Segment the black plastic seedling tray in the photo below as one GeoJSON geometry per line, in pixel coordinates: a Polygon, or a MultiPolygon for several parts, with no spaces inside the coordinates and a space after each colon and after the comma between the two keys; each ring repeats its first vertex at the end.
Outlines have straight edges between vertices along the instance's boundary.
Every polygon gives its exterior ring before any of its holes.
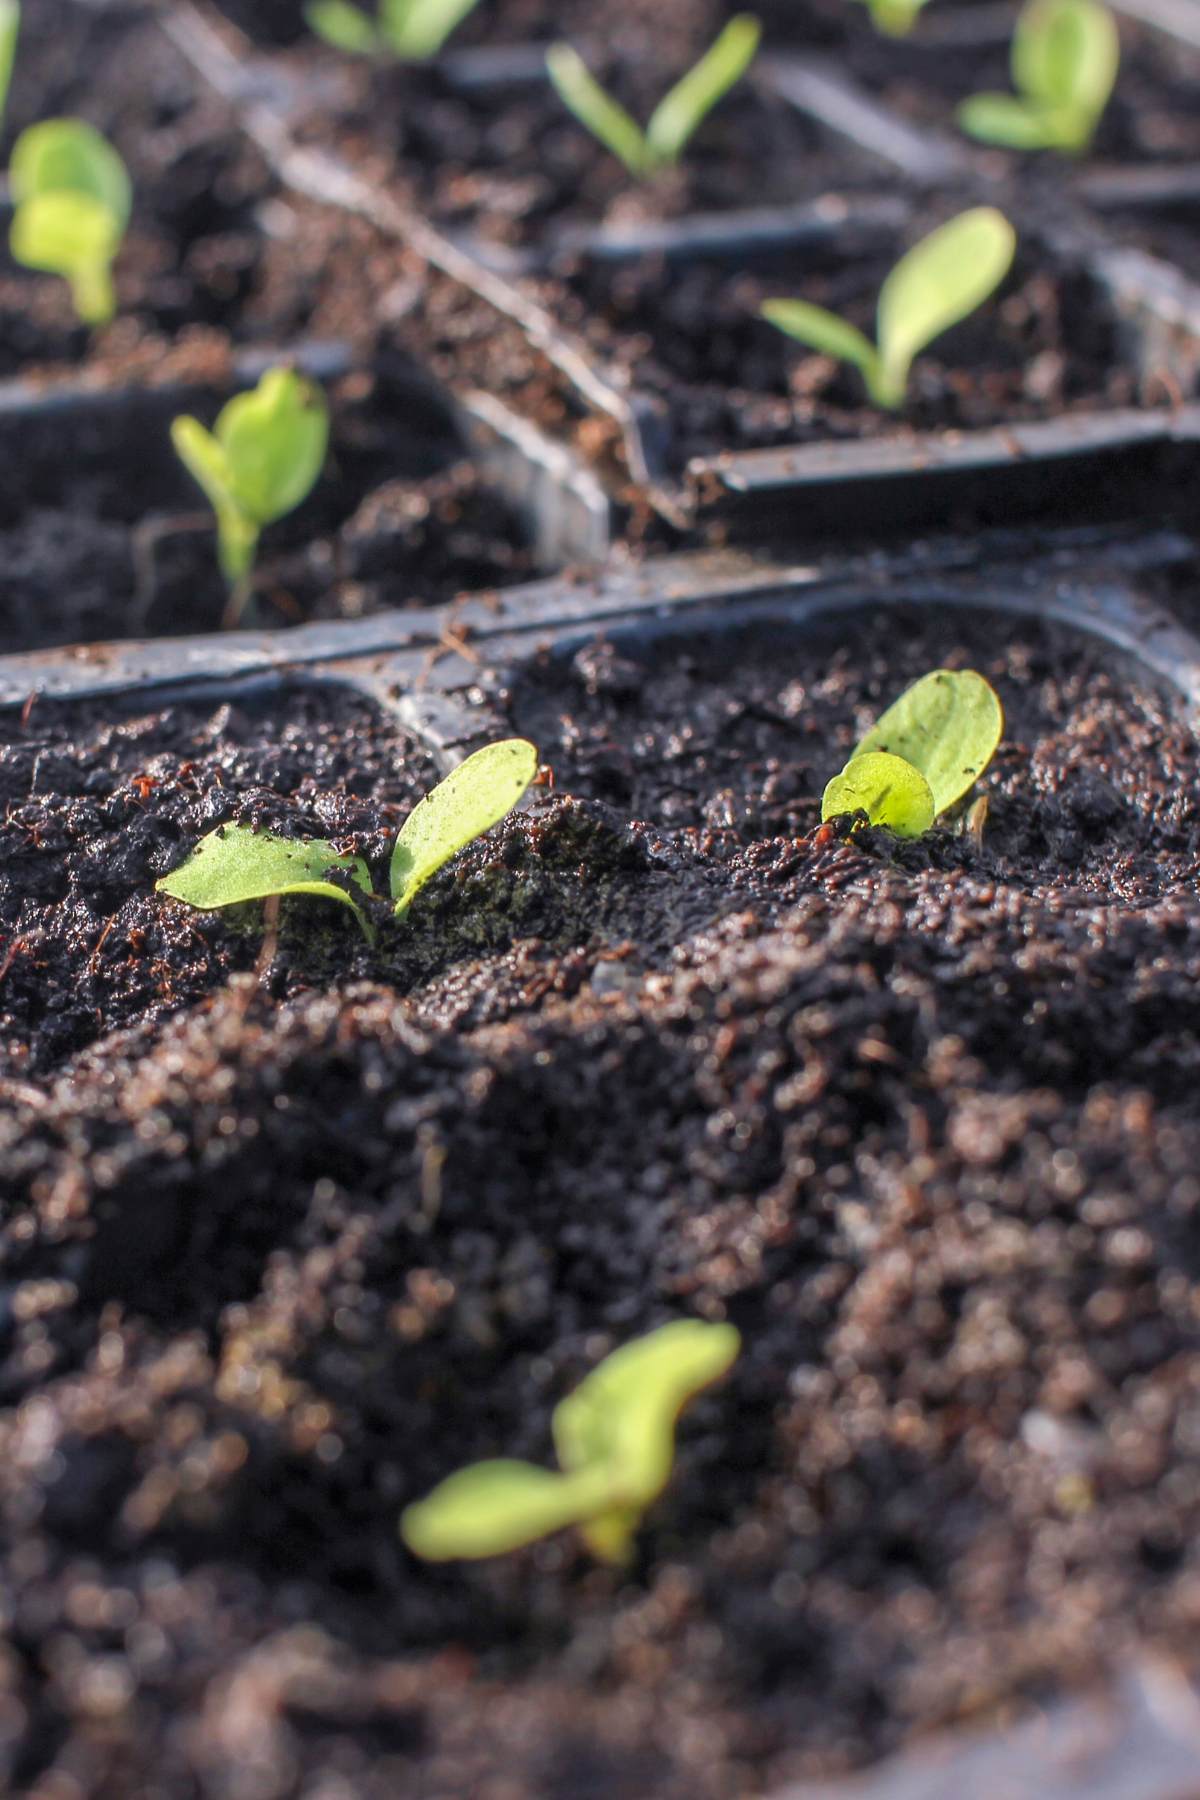
{"type": "MultiPolygon", "coordinates": [[[[898,241],[898,223],[930,186],[1007,206],[1030,244],[1085,278],[1112,320],[1126,364],[1152,404],[1087,411],[981,429],[906,432],[894,426],[865,440],[809,443],[739,451],[718,442],[680,470],[668,403],[601,359],[554,318],[554,304],[523,276],[564,249],[550,240],[541,251],[499,253],[476,238],[447,234],[399,204],[321,145],[295,136],[310,111],[293,67],[234,49],[196,0],[186,0],[166,24],[206,78],[241,103],[244,122],[284,182],[317,199],[363,213],[479,296],[547,358],[579,407],[607,416],[621,432],[626,469],[671,522],[743,537],[767,529],[801,540],[843,536],[869,517],[873,529],[893,531],[1028,517],[1086,518],[1098,495],[1125,514],[1190,509],[1197,456],[1195,415],[1188,406],[1200,369],[1200,287],[1159,259],[1106,240],[1103,206],[1087,207],[1087,171],[1075,179],[1076,196],[1049,207],[995,174],[987,157],[963,141],[916,129],[824,64],[778,53],[763,58],[759,83],[845,142],[900,185],[895,193],[836,194],[794,210],[722,215],[573,234],[568,247],[575,265],[600,271],[631,264],[700,262],[774,270],[835,253],[853,258],[898,241]]],[[[1154,206],[1153,170],[1145,172],[1145,197],[1125,195],[1124,213],[1154,206]]],[[[522,79],[533,79],[534,52],[514,54],[522,79]]],[[[997,24],[984,16],[981,33],[991,41],[997,24]]]]}
{"type": "MultiPolygon", "coordinates": [[[[732,677],[744,646],[755,642],[783,672],[809,641],[856,646],[895,620],[942,619],[948,637],[972,616],[1061,634],[1062,660],[1135,682],[1148,676],[1191,721],[1200,716],[1200,642],[1163,599],[1194,563],[1195,544],[1172,532],[1073,532],[1033,535],[1011,530],[901,553],[792,566],[731,553],[670,557],[580,580],[555,580],[454,606],[274,633],[236,633],[168,643],[120,644],[0,659],[0,699],[28,757],[57,718],[97,701],[118,722],[176,700],[183,706],[283,699],[303,687],[328,696],[350,690],[393,717],[436,764],[449,768],[478,742],[525,722],[544,682],[577,681],[593,651],[615,656],[619,679],[630,664],[669,667],[698,646],[732,677]]],[[[1175,1800],[1180,1757],[1195,1739],[1195,1701],[1173,1668],[1137,1664],[1113,1690],[1053,1702],[1034,1727],[1021,1722],[958,1736],[881,1765],[858,1782],[775,1789],[776,1800],[837,1800],[840,1795],[886,1800],[966,1791],[980,1772],[991,1782],[1020,1778],[1041,1793],[1127,1799],[1130,1759],[1136,1759],[1141,1800],[1175,1800]],[[1080,1730],[1087,1737],[1087,1789],[1072,1787],[1061,1767],[1062,1744],[1077,1744],[1080,1730]]],[[[574,788],[574,750],[550,759],[566,792],[574,788]]],[[[615,994],[631,978],[616,945],[606,979],[615,994]]],[[[714,899],[691,926],[717,928],[727,900],[714,899]]],[[[153,1277],[156,1238],[148,1220],[143,1251],[153,1277]]],[[[47,765],[60,779],[62,751],[51,746],[47,765]]],[[[38,1091],[13,1083],[13,1105],[38,1091]]]]}

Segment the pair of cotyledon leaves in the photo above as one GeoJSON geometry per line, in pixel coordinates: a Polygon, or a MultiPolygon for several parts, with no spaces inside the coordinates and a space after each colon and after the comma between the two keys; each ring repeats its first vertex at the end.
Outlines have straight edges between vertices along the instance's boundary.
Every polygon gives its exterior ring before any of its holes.
{"type": "Polygon", "coordinates": [[[1119,37],[1113,15],[1099,0],[1029,0],[1018,18],[1011,45],[1011,73],[1016,94],[983,93],[970,97],[959,109],[959,122],[967,133],[986,142],[1020,150],[1055,149],[1078,153],[1088,146],[1115,85],[1120,61],[1119,37]]]}
{"type": "MultiPolygon", "coordinates": [[[[180,867],[157,883],[158,890],[201,910],[288,895],[315,895],[351,908],[369,941],[374,934],[367,903],[375,899],[368,867],[361,857],[340,853],[325,840],[294,841],[239,825],[227,825],[204,837],[180,867]]],[[[537,750],[528,740],[511,738],[474,752],[416,805],[400,831],[391,858],[389,884],[394,917],[403,917],[420,889],[460,850],[504,818],[521,799],[537,772],[537,750]]]]}
{"type": "Polygon", "coordinates": [[[734,1326],[685,1319],[663,1327],[612,1352],[553,1412],[552,1427],[559,1472],[515,1459],[487,1460],[458,1471],[401,1516],[401,1533],[412,1551],[429,1560],[485,1557],[509,1552],[569,1526],[576,1526],[594,1556],[613,1563],[627,1562],[641,1516],[666,1485],[674,1461],[674,1425],[687,1402],[725,1373],[738,1355],[741,1340],[734,1326]]]}
{"type": "Polygon", "coordinates": [[[974,671],[935,670],[914,684],[892,705],[860,743],[842,772],[827,784],[822,803],[822,820],[863,811],[871,824],[884,825],[899,837],[916,838],[930,829],[934,821],[968,793],[993,756],[1003,731],[1003,712],[999,698],[985,678],[974,671]]]}
{"type": "Polygon", "coordinates": [[[41,122],[22,133],[14,147],[9,169],[9,181],[14,207],[9,243],[15,260],[27,267],[63,276],[68,282],[79,319],[90,326],[105,323],[116,312],[111,269],[132,211],[132,188],[126,167],[116,150],[91,125],[76,119],[58,119],[41,122]]]}

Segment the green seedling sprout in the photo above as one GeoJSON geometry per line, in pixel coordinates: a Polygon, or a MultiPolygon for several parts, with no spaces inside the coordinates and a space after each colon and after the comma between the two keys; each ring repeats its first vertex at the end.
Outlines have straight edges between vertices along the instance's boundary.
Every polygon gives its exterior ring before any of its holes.
{"type": "Polygon", "coordinates": [[[171,423],[172,444],[185,466],[204,491],[216,514],[220,566],[231,591],[224,624],[236,624],[250,596],[260,531],[298,507],[313,489],[325,461],[329,430],[328,406],[319,387],[288,368],[276,368],[265,373],[254,390],[234,396],[221,411],[211,432],[192,416],[179,416],[171,423]]]}
{"type": "Polygon", "coordinates": [[[896,700],[859,744],[841,774],[829,781],[822,801],[822,820],[862,812],[872,825],[883,825],[899,837],[918,838],[966,795],[992,759],[1003,732],[1003,712],[999,698],[985,678],[974,671],[936,670],[920,679],[896,700]]]}
{"type": "Polygon", "coordinates": [[[0,120],[3,119],[14,67],[21,20],[21,8],[19,0],[0,0],[0,120]]]}
{"type": "Polygon", "coordinates": [[[1021,150],[1054,149],[1077,155],[1088,148],[1115,85],[1120,57],[1119,37],[1112,13],[1098,0],[1029,0],[1018,18],[1011,46],[1011,72],[1016,94],[980,93],[961,104],[957,115],[966,133],[987,143],[1021,150]]]}
{"type": "Polygon", "coordinates": [[[117,309],[111,269],[122,241],[132,209],[132,188],[123,160],[104,137],[90,125],[75,119],[54,119],[32,126],[21,134],[14,147],[8,175],[14,210],[9,243],[14,260],[26,267],[62,276],[68,281],[77,315],[84,324],[95,327],[111,320],[117,309]]]}
{"type": "Polygon", "coordinates": [[[390,56],[405,62],[425,62],[437,56],[453,32],[478,4],[478,0],[381,0],[376,19],[348,0],[311,0],[304,13],[309,27],[333,47],[353,55],[390,56]]]}
{"type": "MultiPolygon", "coordinates": [[[[221,826],[202,839],[180,867],[156,883],[157,890],[202,911],[279,896],[316,895],[350,907],[369,943],[375,939],[372,911],[386,906],[375,897],[368,868],[361,858],[340,853],[325,840],[292,841],[242,825],[221,826]]],[[[537,772],[537,750],[527,739],[511,739],[492,744],[472,754],[417,804],[401,829],[390,861],[391,918],[403,918],[418,892],[456,853],[500,821],[518,804],[537,772]]]]}
{"type": "Polygon", "coordinates": [[[872,402],[891,411],[904,405],[912,361],[936,338],[974,312],[997,288],[1011,267],[1016,245],[1015,231],[1003,214],[991,207],[977,207],[960,214],[925,237],[902,257],[882,284],[877,305],[877,346],[855,327],[824,308],[801,300],[778,298],[763,302],[762,315],[773,325],[813,349],[856,366],[862,375],[872,402]]]}
{"type": "Polygon", "coordinates": [[[427,1560],[472,1559],[507,1553],[570,1526],[578,1528],[588,1549],[601,1560],[619,1565],[628,1563],[641,1517],[667,1485],[673,1464],[675,1424],[686,1403],[726,1373],[740,1352],[740,1336],[732,1325],[686,1320],[669,1324],[612,1352],[554,1411],[552,1427],[561,1474],[511,1458],[485,1461],[458,1471],[401,1516],[401,1534],[412,1552],[427,1560]]]}
{"type": "Polygon", "coordinates": [[[864,0],[869,8],[874,26],[882,34],[894,37],[900,37],[909,35],[928,0],[864,0]]]}
{"type": "Polygon", "coordinates": [[[758,19],[744,13],[731,20],[708,50],[656,107],[645,129],[595,79],[578,53],[566,43],[555,44],[547,51],[546,64],[550,79],[567,107],[592,134],[621,161],[634,179],[646,179],[678,163],[690,139],[711,111],[747,71],[757,51],[762,31],[758,19]]]}

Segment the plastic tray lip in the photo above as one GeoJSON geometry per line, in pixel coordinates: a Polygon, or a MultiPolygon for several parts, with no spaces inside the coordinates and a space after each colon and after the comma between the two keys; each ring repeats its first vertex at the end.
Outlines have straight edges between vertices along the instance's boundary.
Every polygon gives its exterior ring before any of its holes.
{"type": "Polygon", "coordinates": [[[735,551],[699,552],[608,566],[577,580],[561,577],[421,611],[391,612],[356,621],[311,624],[272,634],[247,632],[86,646],[0,658],[0,709],[12,712],[43,702],[105,702],[214,696],[316,680],[350,683],[392,703],[448,695],[483,681],[482,673],[517,665],[535,651],[585,643],[599,634],[657,636],[666,631],[731,631],[776,617],[815,620],[890,604],[960,606],[1051,620],[1084,631],[1135,660],[1200,716],[1200,639],[1139,589],[1139,575],[1186,555],[1190,541],[1170,531],[1118,536],[1070,533],[1057,537],[1007,535],[993,562],[988,546],[949,543],[906,556],[831,557],[816,563],[774,561],[735,551]]]}

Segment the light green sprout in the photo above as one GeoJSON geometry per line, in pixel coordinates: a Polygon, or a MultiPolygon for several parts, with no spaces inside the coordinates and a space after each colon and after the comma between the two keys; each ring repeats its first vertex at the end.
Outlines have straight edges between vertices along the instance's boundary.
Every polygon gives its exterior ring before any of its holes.
{"type": "MultiPolygon", "coordinates": [[[[291,841],[241,825],[220,826],[201,840],[180,867],[156,883],[157,890],[202,911],[279,896],[316,895],[351,908],[369,942],[375,941],[371,907],[381,908],[362,858],[339,853],[328,840],[291,841]]],[[[472,754],[416,805],[399,833],[390,864],[391,917],[404,917],[418,892],[455,854],[500,821],[518,804],[537,772],[537,749],[524,738],[493,743],[472,754]]]]}
{"type": "Polygon", "coordinates": [[[748,70],[760,44],[761,26],[754,16],[742,14],[731,20],[705,54],[657,105],[644,131],[623,106],[598,83],[576,51],[562,42],[547,51],[546,64],[551,81],[566,105],[589,131],[638,179],[646,179],[679,162],[685,147],[709,113],[748,70]]]}
{"type": "Polygon", "coordinates": [[[907,36],[912,30],[928,0],[864,0],[869,8],[874,26],[880,33],[895,37],[907,36]]]}
{"type": "Polygon", "coordinates": [[[192,416],[179,416],[171,423],[172,444],[185,466],[204,491],[217,517],[219,563],[231,591],[225,623],[235,624],[249,597],[261,529],[293,511],[308,496],[320,475],[325,460],[329,431],[328,407],[320,387],[286,367],[267,371],[254,390],[234,396],[221,411],[211,432],[192,416]]]}
{"type": "Polygon", "coordinates": [[[901,695],[860,742],[843,771],[828,783],[822,801],[822,820],[863,812],[872,825],[883,825],[900,837],[917,838],[967,794],[992,759],[1003,732],[1003,710],[998,696],[985,678],[974,671],[936,670],[920,679],[901,695]]]}
{"type": "Polygon", "coordinates": [[[401,1515],[401,1534],[411,1550],[426,1560],[471,1559],[507,1553],[569,1526],[576,1526],[593,1556],[617,1565],[628,1562],[641,1516],[666,1487],[673,1466],[675,1425],[686,1403],[726,1373],[740,1352],[740,1336],[732,1325],[686,1320],[669,1324],[612,1352],[553,1412],[552,1427],[561,1474],[514,1459],[488,1460],[462,1469],[401,1515]]]}
{"type": "Polygon", "coordinates": [[[132,188],[123,160],[102,135],[86,122],[72,119],[54,119],[34,125],[21,134],[14,147],[8,176],[14,208],[9,244],[15,261],[26,267],[63,276],[68,282],[79,320],[90,326],[109,322],[117,310],[111,270],[132,211],[132,188]]]}
{"type": "Polygon", "coordinates": [[[1116,83],[1120,54],[1118,31],[1110,10],[1098,0],[1029,0],[1018,18],[1011,46],[1011,74],[1017,94],[981,93],[963,102],[957,113],[964,132],[985,142],[1022,150],[1054,149],[1077,154],[1087,150],[1116,83]]]}
{"type": "Polygon", "coordinates": [[[1009,221],[993,207],[977,207],[964,212],[933,231],[902,257],[883,282],[877,305],[877,348],[860,330],[824,308],[801,300],[780,298],[764,301],[761,315],[784,332],[816,350],[859,368],[872,401],[882,408],[897,409],[904,404],[913,359],[936,338],[971,314],[993,293],[1008,272],[1016,250],[1016,235],[1009,221]]]}
{"type": "Polygon", "coordinates": [[[21,8],[19,0],[0,0],[0,121],[4,115],[15,62],[21,19],[21,8]]]}
{"type": "Polygon", "coordinates": [[[473,11],[479,0],[381,0],[376,19],[348,0],[313,0],[305,9],[305,18],[310,28],[333,47],[352,54],[372,56],[391,56],[405,62],[422,62],[436,57],[459,24],[473,11]]]}

